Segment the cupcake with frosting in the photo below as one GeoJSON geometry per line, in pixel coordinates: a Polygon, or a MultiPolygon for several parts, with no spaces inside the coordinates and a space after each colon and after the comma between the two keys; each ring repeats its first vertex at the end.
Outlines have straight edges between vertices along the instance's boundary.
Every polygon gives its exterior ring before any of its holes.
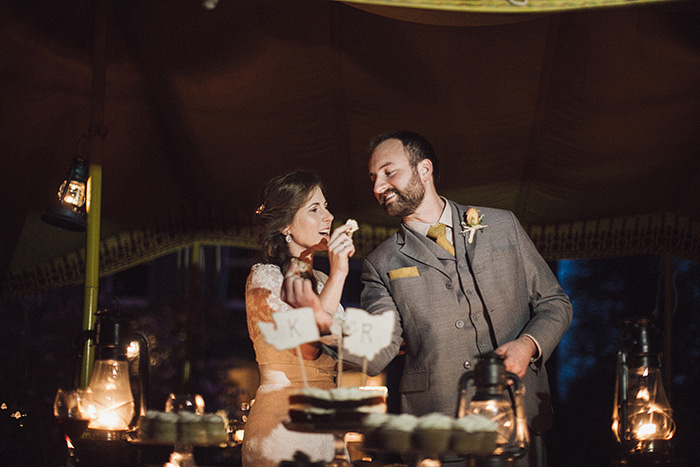
{"type": "Polygon", "coordinates": [[[485,456],[492,453],[497,448],[497,423],[483,416],[475,414],[471,414],[461,418],[454,420],[452,428],[451,451],[458,454],[485,456]]]}
{"type": "Polygon", "coordinates": [[[400,453],[408,453],[412,451],[412,434],[418,422],[418,418],[411,414],[400,414],[390,416],[385,423],[380,426],[377,432],[381,447],[389,452],[400,453]]]}
{"type": "Polygon", "coordinates": [[[452,430],[452,425],[455,418],[438,412],[427,414],[419,417],[413,436],[413,445],[417,451],[427,454],[434,454],[438,455],[446,453],[449,447],[452,430]]]}
{"type": "Polygon", "coordinates": [[[363,421],[363,426],[362,430],[364,438],[364,446],[373,449],[383,449],[382,445],[381,430],[383,426],[392,416],[391,414],[381,413],[370,413],[363,421]]]}

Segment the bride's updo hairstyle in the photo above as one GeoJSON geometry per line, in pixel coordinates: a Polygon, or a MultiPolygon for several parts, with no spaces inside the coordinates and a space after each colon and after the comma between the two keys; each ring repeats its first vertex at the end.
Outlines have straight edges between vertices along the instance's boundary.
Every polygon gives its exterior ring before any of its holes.
{"type": "Polygon", "coordinates": [[[308,200],[316,187],[322,188],[321,181],[314,172],[303,170],[298,170],[284,175],[278,176],[270,180],[263,190],[260,203],[255,216],[261,245],[264,262],[278,265],[284,274],[290,266],[292,256],[289,251],[283,230],[291,224],[296,213],[308,200]]]}

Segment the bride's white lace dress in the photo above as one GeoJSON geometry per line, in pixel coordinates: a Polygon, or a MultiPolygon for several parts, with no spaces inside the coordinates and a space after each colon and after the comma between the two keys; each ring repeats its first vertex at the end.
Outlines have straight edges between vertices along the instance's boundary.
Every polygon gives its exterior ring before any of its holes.
{"type": "MultiPolygon", "coordinates": [[[[292,350],[279,351],[266,342],[257,325],[258,321],[273,322],[271,313],[291,308],[279,298],[283,277],[279,267],[271,264],[255,264],[251,270],[246,283],[246,310],[249,335],[253,343],[261,379],[246,425],[242,449],[242,467],[277,467],[281,460],[292,460],[296,450],[307,454],[313,462],[333,460],[334,442],[333,435],[295,432],[287,430],[281,422],[288,418],[288,397],[292,389],[303,387],[303,379],[298,358],[292,350]]],[[[336,361],[330,356],[323,352],[318,359],[304,361],[307,378],[310,386],[326,389],[335,387],[336,361]]],[[[327,277],[319,271],[313,271],[321,288],[327,277]]]]}

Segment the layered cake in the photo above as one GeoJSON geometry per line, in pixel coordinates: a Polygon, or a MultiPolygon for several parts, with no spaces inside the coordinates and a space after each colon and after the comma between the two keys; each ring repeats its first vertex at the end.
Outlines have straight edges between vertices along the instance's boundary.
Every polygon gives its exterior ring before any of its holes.
{"type": "Polygon", "coordinates": [[[289,414],[291,422],[319,425],[344,425],[360,423],[369,413],[386,413],[386,392],[378,388],[341,387],[326,390],[315,388],[303,388],[289,396],[289,414]]]}
{"type": "Polygon", "coordinates": [[[210,414],[204,414],[203,416],[207,439],[209,444],[224,444],[228,442],[228,428],[226,419],[218,414],[208,413],[210,414]]]}
{"type": "Polygon", "coordinates": [[[191,445],[208,445],[207,432],[203,416],[188,412],[179,412],[179,439],[181,443],[191,445]]]}
{"type": "Polygon", "coordinates": [[[150,443],[167,444],[175,444],[178,439],[178,414],[167,412],[147,411],[144,416],[140,417],[138,424],[138,436],[139,440],[150,443]]]}

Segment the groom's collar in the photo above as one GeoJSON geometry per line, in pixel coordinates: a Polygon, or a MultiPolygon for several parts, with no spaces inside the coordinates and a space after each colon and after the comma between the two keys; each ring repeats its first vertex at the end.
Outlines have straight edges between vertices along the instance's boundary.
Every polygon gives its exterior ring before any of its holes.
{"type": "MultiPolygon", "coordinates": [[[[452,209],[448,200],[444,197],[440,197],[445,203],[443,210],[440,217],[436,223],[441,223],[445,224],[448,230],[448,239],[452,242],[452,236],[450,231],[453,227],[452,209]]],[[[409,221],[403,223],[408,227],[420,234],[426,236],[428,229],[435,223],[427,223],[419,221],[409,221]]]]}

